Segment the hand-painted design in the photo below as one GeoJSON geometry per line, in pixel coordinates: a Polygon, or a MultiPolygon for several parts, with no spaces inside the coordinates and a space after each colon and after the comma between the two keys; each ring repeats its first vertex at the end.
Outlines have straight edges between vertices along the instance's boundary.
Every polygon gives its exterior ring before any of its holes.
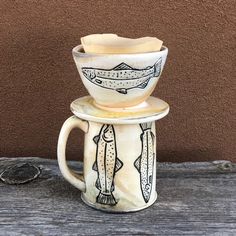
{"type": "Polygon", "coordinates": [[[98,177],[95,186],[100,191],[95,201],[101,204],[112,205],[116,205],[117,202],[112,193],[114,190],[114,177],[116,172],[121,169],[123,165],[122,161],[117,158],[117,153],[115,133],[113,125],[104,124],[100,130],[99,134],[93,138],[93,139],[97,146],[96,153],[96,159],[93,165],[92,169],[98,172],[98,177]]]}
{"type": "Polygon", "coordinates": [[[162,59],[160,57],[156,63],[152,66],[147,67],[143,69],[136,69],[131,67],[125,63],[122,63],[115,67],[111,69],[103,69],[88,67],[83,67],[82,70],[83,75],[91,82],[103,88],[108,89],[114,90],[122,94],[127,94],[128,90],[136,88],[144,89],[148,84],[151,78],[160,76],[162,59]]]}
{"type": "Polygon", "coordinates": [[[155,137],[151,130],[152,123],[150,122],[151,123],[146,123],[140,124],[140,126],[142,130],[142,132],[140,136],[142,144],[142,148],[141,155],[135,160],[134,165],[139,172],[140,174],[140,184],[142,193],[144,200],[147,203],[149,201],[152,189],[153,177],[153,171],[155,158],[154,149],[154,139],[155,137]]]}

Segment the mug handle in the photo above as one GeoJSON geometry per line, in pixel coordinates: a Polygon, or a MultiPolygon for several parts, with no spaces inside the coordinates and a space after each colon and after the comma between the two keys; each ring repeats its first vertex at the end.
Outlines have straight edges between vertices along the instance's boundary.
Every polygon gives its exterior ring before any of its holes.
{"type": "Polygon", "coordinates": [[[69,135],[71,131],[75,128],[79,128],[85,132],[86,133],[88,132],[89,124],[87,121],[84,121],[80,119],[75,116],[70,116],[64,123],[61,129],[59,136],[57,148],[57,154],[59,167],[62,174],[65,179],[74,186],[83,192],[86,190],[85,183],[80,175],[77,174],[71,171],[68,167],[66,161],[66,146],[69,135]]]}

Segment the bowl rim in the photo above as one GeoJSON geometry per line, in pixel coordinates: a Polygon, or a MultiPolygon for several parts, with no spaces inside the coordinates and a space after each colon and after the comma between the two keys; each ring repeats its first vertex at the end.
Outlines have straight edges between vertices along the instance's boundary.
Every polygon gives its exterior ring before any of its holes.
{"type": "Polygon", "coordinates": [[[83,47],[82,44],[80,44],[76,46],[72,49],[72,52],[73,56],[80,57],[86,57],[91,56],[95,57],[112,56],[116,57],[117,56],[129,56],[129,57],[141,55],[140,56],[146,55],[159,54],[167,54],[168,50],[169,49],[165,46],[163,44],[160,51],[154,51],[138,53],[120,53],[122,54],[114,53],[100,53],[102,54],[96,53],[87,53],[79,51],[84,48],[83,47]]]}

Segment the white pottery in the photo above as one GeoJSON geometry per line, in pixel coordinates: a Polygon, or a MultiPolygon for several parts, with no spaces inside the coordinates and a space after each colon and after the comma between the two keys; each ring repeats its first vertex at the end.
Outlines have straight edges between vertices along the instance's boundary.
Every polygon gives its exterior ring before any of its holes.
{"type": "Polygon", "coordinates": [[[114,111],[109,111],[103,110],[95,106],[91,97],[87,96],[76,100],[71,105],[72,111],[75,115],[66,120],[62,127],[59,137],[58,144],[58,161],[61,172],[67,181],[82,191],[82,200],[87,204],[97,209],[113,212],[124,212],[137,211],[145,208],[153,204],[157,198],[156,189],[156,143],[155,120],[160,119],[168,114],[169,108],[167,103],[157,98],[150,97],[146,102],[140,106],[127,109],[123,108],[122,112],[118,110],[114,111]],[[85,134],[84,149],[84,167],[83,177],[75,174],[67,167],[65,152],[67,140],[70,133],[73,128],[79,128],[83,130],[85,134]],[[106,114],[112,114],[110,117],[106,114]]]}
{"type": "Polygon", "coordinates": [[[168,50],[164,45],[160,51],[143,53],[123,54],[96,54],[84,53],[81,44],[72,49],[73,57],[83,83],[89,93],[94,99],[96,101],[96,105],[102,107],[120,108],[134,106],[143,102],[151,95],[159,79],[166,61],[168,50]]]}

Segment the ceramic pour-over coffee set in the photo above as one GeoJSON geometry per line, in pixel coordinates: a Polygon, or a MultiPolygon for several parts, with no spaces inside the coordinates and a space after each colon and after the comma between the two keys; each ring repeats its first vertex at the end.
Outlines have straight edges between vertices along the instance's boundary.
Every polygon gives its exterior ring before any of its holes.
{"type": "Polygon", "coordinates": [[[155,121],[161,119],[169,113],[169,105],[161,99],[150,96],[154,89],[160,77],[167,57],[168,49],[163,46],[160,51],[143,53],[123,54],[101,54],[85,53],[81,44],[72,50],[74,60],[83,83],[90,95],[79,98],[72,102],[70,108],[74,115],[66,120],[61,129],[58,142],[58,161],[60,169],[65,179],[82,192],[82,200],[88,205],[97,209],[112,212],[124,212],[137,211],[151,206],[157,198],[156,187],[156,140],[155,121]],[[67,167],[65,151],[67,141],[70,131],[75,128],[79,128],[85,133],[84,150],[83,175],[78,175],[67,167]]]}

